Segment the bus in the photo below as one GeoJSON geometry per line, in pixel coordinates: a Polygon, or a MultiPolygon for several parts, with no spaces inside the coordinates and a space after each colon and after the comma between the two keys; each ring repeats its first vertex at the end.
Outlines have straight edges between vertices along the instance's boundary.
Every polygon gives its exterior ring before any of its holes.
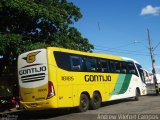
{"type": "Polygon", "coordinates": [[[27,52],[19,55],[18,60],[18,75],[20,90],[20,102],[23,107],[28,110],[41,110],[55,108],[67,108],[76,107],[80,112],[84,112],[89,109],[98,109],[101,105],[102,102],[115,100],[127,98],[133,98],[138,101],[138,95],[146,95],[146,86],[141,76],[140,69],[142,68],[140,64],[134,60],[129,58],[118,56],[105,54],[91,53],[72,50],[62,48],[54,47],[48,47],[44,49],[39,49],[27,52]]]}

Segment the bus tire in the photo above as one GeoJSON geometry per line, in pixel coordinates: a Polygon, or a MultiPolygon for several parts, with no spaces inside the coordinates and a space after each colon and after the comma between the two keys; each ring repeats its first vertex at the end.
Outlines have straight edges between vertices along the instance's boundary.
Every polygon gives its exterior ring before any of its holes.
{"type": "Polygon", "coordinates": [[[91,98],[90,105],[91,109],[96,110],[94,109],[98,109],[101,105],[102,100],[100,94],[98,92],[94,92],[93,95],[92,100],[91,98]]]}
{"type": "Polygon", "coordinates": [[[81,94],[80,99],[80,104],[78,108],[78,112],[86,112],[89,108],[89,99],[87,95],[85,94],[81,94]]]}
{"type": "Polygon", "coordinates": [[[139,100],[140,92],[138,88],[135,90],[135,95],[134,100],[137,101],[139,100]]]}

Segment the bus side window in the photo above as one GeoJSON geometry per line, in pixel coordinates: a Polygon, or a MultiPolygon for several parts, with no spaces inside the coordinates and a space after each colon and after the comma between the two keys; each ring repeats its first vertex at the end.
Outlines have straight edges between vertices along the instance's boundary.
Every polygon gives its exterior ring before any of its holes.
{"type": "Polygon", "coordinates": [[[137,75],[137,73],[135,67],[133,63],[128,63],[127,67],[128,65],[128,74],[133,74],[137,75]]]}
{"type": "Polygon", "coordinates": [[[121,62],[121,72],[122,74],[126,74],[127,72],[127,66],[125,62],[121,62]]]}
{"type": "Polygon", "coordinates": [[[115,71],[116,73],[120,73],[120,62],[119,61],[115,61],[115,66],[116,70],[115,71]]]}
{"type": "Polygon", "coordinates": [[[115,73],[116,69],[114,62],[115,61],[110,60],[110,70],[112,71],[109,71],[115,73]]]}
{"type": "Polygon", "coordinates": [[[58,67],[65,70],[71,70],[70,65],[70,58],[68,53],[66,53],[55,51],[54,54],[56,62],[58,67]]]}
{"type": "Polygon", "coordinates": [[[76,71],[81,71],[81,65],[82,67],[81,62],[81,57],[77,56],[70,56],[71,60],[71,70],[76,71]]]}
{"type": "Polygon", "coordinates": [[[86,70],[91,72],[92,71],[97,71],[97,62],[96,58],[88,57],[85,59],[85,62],[86,70]]]}
{"type": "Polygon", "coordinates": [[[109,72],[109,68],[108,61],[106,60],[101,59],[99,60],[101,67],[101,72],[109,72]]]}
{"type": "Polygon", "coordinates": [[[110,69],[111,71],[110,72],[116,73],[120,73],[120,62],[118,61],[114,61],[110,60],[110,69]]]}

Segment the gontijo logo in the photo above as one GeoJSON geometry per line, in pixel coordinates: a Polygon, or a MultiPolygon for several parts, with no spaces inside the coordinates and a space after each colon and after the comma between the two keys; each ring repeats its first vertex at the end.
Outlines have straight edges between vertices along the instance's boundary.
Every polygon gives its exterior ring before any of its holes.
{"type": "Polygon", "coordinates": [[[22,58],[22,59],[26,60],[27,63],[33,63],[36,59],[36,55],[41,51],[36,51],[38,52],[33,52],[28,54],[26,57],[22,58]]]}

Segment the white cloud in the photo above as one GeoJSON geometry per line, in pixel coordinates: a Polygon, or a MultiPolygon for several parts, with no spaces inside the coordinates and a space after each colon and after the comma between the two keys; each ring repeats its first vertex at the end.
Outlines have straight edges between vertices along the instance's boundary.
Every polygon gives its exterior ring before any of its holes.
{"type": "Polygon", "coordinates": [[[153,7],[152,5],[148,5],[144,8],[143,8],[140,15],[160,15],[160,7],[153,7]]]}

